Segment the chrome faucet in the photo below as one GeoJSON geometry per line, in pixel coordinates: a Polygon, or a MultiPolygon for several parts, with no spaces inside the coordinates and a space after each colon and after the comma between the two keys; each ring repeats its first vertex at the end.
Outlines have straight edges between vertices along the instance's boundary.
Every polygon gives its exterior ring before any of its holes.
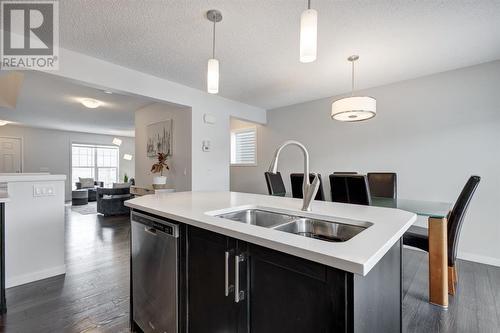
{"type": "Polygon", "coordinates": [[[268,171],[272,173],[277,173],[277,169],[279,156],[283,148],[289,145],[294,145],[298,147],[302,150],[304,157],[304,169],[303,192],[303,202],[302,211],[311,211],[311,202],[315,197],[319,188],[319,178],[317,174],[315,174],[315,177],[312,183],[310,183],[309,176],[309,155],[307,150],[304,145],[297,141],[293,140],[290,140],[283,143],[275,152],[273,160],[270,166],[268,171]]]}

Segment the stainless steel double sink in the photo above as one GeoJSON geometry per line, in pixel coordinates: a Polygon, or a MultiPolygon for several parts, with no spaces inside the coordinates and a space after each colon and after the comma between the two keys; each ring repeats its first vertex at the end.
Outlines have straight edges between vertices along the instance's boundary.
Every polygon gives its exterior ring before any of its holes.
{"type": "Polygon", "coordinates": [[[345,242],[358,234],[367,228],[367,227],[317,219],[268,211],[255,208],[257,209],[248,209],[227,213],[216,215],[214,216],[239,222],[268,228],[280,231],[330,242],[345,242]]]}

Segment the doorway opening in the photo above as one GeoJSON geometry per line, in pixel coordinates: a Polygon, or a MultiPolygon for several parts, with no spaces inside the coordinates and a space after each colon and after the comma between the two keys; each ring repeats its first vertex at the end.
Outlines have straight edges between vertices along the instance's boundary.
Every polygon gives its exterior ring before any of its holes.
{"type": "Polygon", "coordinates": [[[0,173],[23,173],[23,145],[22,138],[18,137],[0,137],[0,173]]]}

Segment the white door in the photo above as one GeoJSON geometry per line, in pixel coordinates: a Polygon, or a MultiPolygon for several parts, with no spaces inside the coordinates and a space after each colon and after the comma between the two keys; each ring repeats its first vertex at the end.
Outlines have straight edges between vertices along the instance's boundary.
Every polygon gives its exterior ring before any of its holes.
{"type": "Polygon", "coordinates": [[[10,138],[0,137],[0,173],[22,173],[22,163],[21,138],[10,138]]]}

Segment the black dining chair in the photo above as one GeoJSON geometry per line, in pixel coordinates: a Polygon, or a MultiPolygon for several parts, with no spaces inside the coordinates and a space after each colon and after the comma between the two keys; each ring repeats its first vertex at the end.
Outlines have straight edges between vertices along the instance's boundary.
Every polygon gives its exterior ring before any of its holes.
{"type": "MultiPolygon", "coordinates": [[[[290,174],[292,193],[293,198],[303,198],[303,187],[304,173],[293,173],[290,174]]],[[[315,200],[325,201],[325,199],[321,174],[317,174],[320,181],[319,189],[315,197],[315,200]]],[[[315,175],[316,174],[310,173],[309,177],[311,184],[314,179],[315,175]]]]}
{"type": "Polygon", "coordinates": [[[265,172],[265,177],[269,195],[276,196],[280,196],[284,197],[286,194],[286,190],[280,172],[275,173],[269,172],[265,172]]]}
{"type": "Polygon", "coordinates": [[[371,201],[370,192],[366,175],[344,174],[331,174],[329,176],[331,189],[332,201],[346,203],[364,205],[370,205],[371,201]]]}
{"type": "MultiPolygon", "coordinates": [[[[456,269],[456,260],[460,233],[464,218],[473,195],[480,181],[480,176],[471,176],[462,190],[453,208],[448,217],[447,231],[448,255],[448,280],[449,292],[451,295],[455,294],[458,277],[456,269]]],[[[429,251],[428,232],[427,228],[413,226],[403,235],[403,241],[404,245],[418,248],[427,252],[429,251]]]]}
{"type": "Polygon", "coordinates": [[[397,197],[397,173],[368,173],[367,176],[370,190],[370,194],[375,197],[391,198],[396,199],[397,197]]]}
{"type": "Polygon", "coordinates": [[[355,172],[347,171],[349,172],[335,172],[332,174],[350,174],[354,175],[359,173],[355,172]]]}

